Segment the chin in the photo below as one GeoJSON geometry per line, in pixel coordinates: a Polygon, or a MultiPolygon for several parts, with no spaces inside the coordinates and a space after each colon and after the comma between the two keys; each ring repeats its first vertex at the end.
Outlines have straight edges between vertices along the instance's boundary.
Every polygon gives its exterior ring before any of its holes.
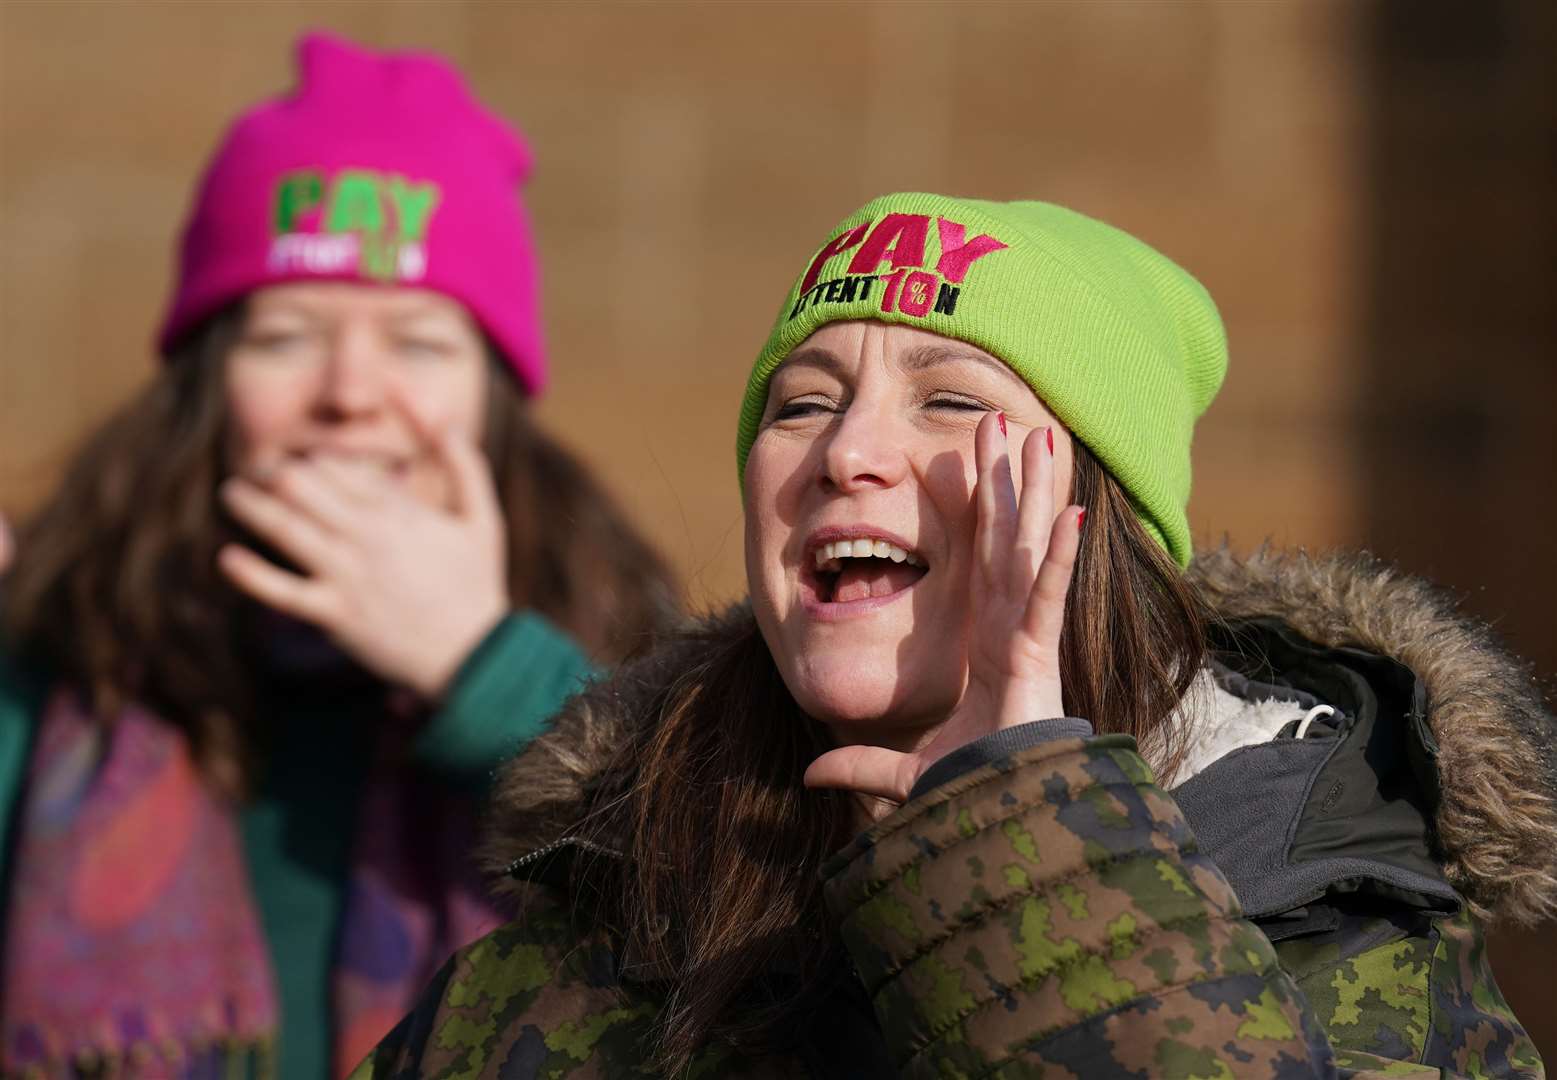
{"type": "Polygon", "coordinates": [[[956,692],[941,693],[920,679],[900,673],[895,652],[889,659],[854,655],[845,650],[833,650],[813,663],[802,659],[792,679],[786,671],[786,683],[804,712],[825,724],[894,730],[920,727],[943,718],[959,698],[956,692]]]}
{"type": "Polygon", "coordinates": [[[832,725],[846,724],[870,727],[877,726],[888,728],[896,726],[890,693],[875,694],[857,690],[841,693],[818,692],[805,688],[795,696],[804,713],[825,724],[832,725]]]}

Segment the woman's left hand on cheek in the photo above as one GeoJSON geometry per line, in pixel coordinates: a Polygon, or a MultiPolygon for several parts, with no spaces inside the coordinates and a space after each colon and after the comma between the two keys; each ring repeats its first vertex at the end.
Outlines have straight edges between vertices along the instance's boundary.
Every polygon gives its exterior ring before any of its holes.
{"type": "Polygon", "coordinates": [[[302,569],[302,575],[280,568],[244,546],[229,543],[219,554],[219,566],[238,588],[271,608],[323,628],[337,644],[383,678],[409,686],[431,701],[439,698],[464,658],[508,611],[505,528],[488,466],[477,448],[457,433],[423,432],[449,477],[454,496],[452,509],[428,505],[383,472],[324,458],[289,461],[268,473],[263,482],[234,476],[220,490],[224,503],[236,519],[302,569]]]}
{"type": "Polygon", "coordinates": [[[821,755],[804,774],[807,786],[844,789],[903,803],[923,771],[946,754],[982,736],[1026,722],[1064,716],[1058,645],[1085,510],[1072,505],[1056,516],[1053,511],[1054,462],[1048,429],[1034,429],[1022,445],[1023,489],[1019,504],[1011,474],[1008,443],[999,416],[990,413],[980,422],[975,437],[977,523],[975,537],[968,686],[958,707],[919,750],[908,754],[865,744],[843,747],[821,755]]]}

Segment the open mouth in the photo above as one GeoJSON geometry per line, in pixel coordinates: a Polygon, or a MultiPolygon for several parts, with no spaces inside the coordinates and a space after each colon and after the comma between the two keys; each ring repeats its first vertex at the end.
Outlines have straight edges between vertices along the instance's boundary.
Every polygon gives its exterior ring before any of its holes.
{"type": "Polygon", "coordinates": [[[927,563],[919,554],[895,541],[868,535],[864,535],[815,544],[807,564],[807,577],[818,603],[845,604],[871,599],[885,598],[912,588],[928,571],[927,563]]]}

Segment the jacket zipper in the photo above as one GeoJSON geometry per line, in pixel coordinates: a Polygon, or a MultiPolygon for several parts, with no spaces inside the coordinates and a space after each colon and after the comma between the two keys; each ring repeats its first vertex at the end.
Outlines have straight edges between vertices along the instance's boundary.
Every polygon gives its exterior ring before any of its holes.
{"type": "Polygon", "coordinates": [[[564,847],[571,846],[597,854],[619,859],[624,857],[622,853],[580,837],[566,836],[517,858],[506,865],[503,872],[505,876],[515,877],[526,867],[564,847]]]}

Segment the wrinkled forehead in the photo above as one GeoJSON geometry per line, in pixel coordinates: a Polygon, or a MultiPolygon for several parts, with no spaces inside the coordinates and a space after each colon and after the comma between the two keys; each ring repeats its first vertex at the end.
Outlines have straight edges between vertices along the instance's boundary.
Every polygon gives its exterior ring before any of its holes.
{"type": "Polygon", "coordinates": [[[812,367],[843,378],[866,358],[877,359],[891,372],[908,378],[932,370],[958,367],[982,372],[1012,386],[1031,392],[1030,387],[1003,360],[971,343],[921,329],[867,320],[832,322],[816,330],[777,365],[771,378],[778,379],[787,371],[812,367]]]}

